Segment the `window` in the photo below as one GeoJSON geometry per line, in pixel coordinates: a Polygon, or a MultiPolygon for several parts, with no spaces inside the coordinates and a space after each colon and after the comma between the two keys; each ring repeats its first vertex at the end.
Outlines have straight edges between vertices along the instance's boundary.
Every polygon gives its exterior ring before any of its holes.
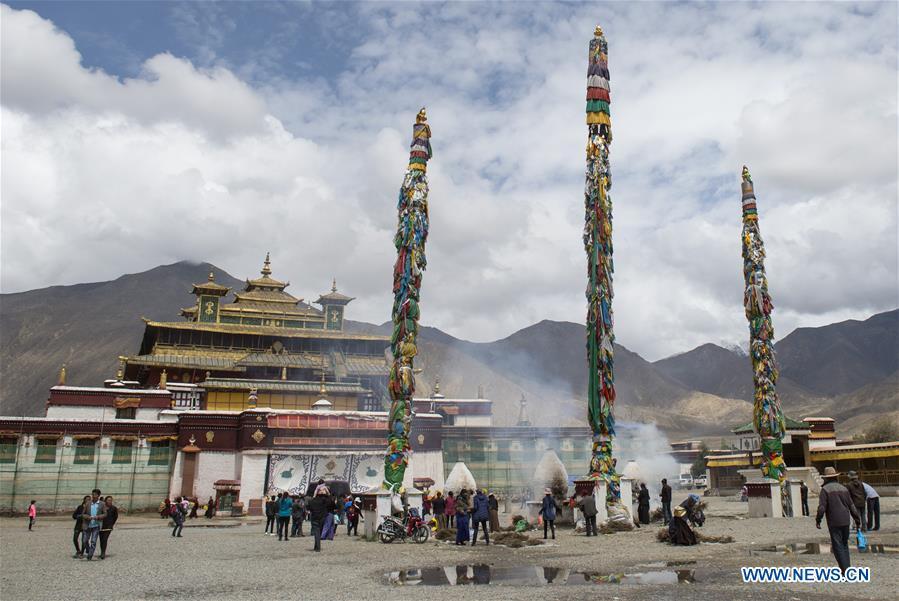
{"type": "Polygon", "coordinates": [[[118,419],[136,419],[136,407],[128,407],[126,408],[117,408],[115,418],[118,419]]]}
{"type": "Polygon", "coordinates": [[[57,443],[58,439],[38,438],[36,441],[36,450],[35,463],[56,463],[56,457],[57,443]]]}
{"type": "Polygon", "coordinates": [[[510,445],[508,440],[502,440],[497,442],[497,447],[496,460],[499,462],[506,462],[510,461],[510,445]]]}
{"type": "Polygon", "coordinates": [[[164,440],[166,441],[154,441],[150,443],[150,454],[148,460],[148,465],[166,465],[169,463],[170,445],[170,441],[164,440]]]}
{"type": "Polygon", "coordinates": [[[18,439],[14,437],[5,437],[0,440],[0,463],[11,463],[15,462],[18,439]]]}
{"type": "Polygon", "coordinates": [[[96,444],[94,439],[77,439],[75,442],[75,449],[74,464],[93,464],[96,444]]]}
{"type": "Polygon", "coordinates": [[[112,464],[130,464],[132,461],[133,445],[133,441],[115,440],[114,444],[112,460],[112,464]]]}

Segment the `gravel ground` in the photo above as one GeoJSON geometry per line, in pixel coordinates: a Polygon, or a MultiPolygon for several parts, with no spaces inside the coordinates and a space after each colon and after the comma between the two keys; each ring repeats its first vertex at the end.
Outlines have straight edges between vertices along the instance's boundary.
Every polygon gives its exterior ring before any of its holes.
{"type": "MultiPolygon", "coordinates": [[[[655,541],[657,525],[632,532],[589,538],[561,529],[554,544],[516,549],[501,547],[461,547],[430,541],[422,546],[398,543],[389,546],[348,537],[342,532],[318,554],[310,552],[310,537],[284,542],[262,534],[262,525],[256,520],[216,520],[217,527],[197,527],[209,523],[202,519],[189,521],[182,539],[173,539],[161,519],[142,516],[123,517],[111,538],[107,560],[88,562],[71,559],[71,520],[40,517],[33,532],[27,532],[25,519],[0,519],[0,597],[4,600],[120,599],[261,600],[300,599],[319,600],[392,599],[473,599],[530,600],[538,596],[553,599],[755,599],[768,601],[810,599],[899,599],[899,554],[859,554],[852,550],[852,564],[871,567],[871,584],[798,584],[778,585],[742,584],[739,573],[740,566],[835,566],[832,555],[749,554],[765,545],[829,541],[825,530],[815,530],[813,519],[739,519],[747,505],[727,499],[710,499],[707,525],[699,531],[709,535],[732,535],[733,544],[704,544],[694,547],[672,547],[655,541]],[[532,585],[493,584],[460,588],[451,586],[406,587],[387,584],[385,574],[400,569],[483,564],[499,569],[520,566],[548,566],[604,574],[650,572],[678,569],[695,569],[694,583],[651,585],[593,583],[559,586],[537,592],[532,585]],[[695,562],[667,568],[666,562],[695,562]]],[[[882,530],[869,535],[870,542],[899,546],[899,498],[882,498],[882,530]]]]}

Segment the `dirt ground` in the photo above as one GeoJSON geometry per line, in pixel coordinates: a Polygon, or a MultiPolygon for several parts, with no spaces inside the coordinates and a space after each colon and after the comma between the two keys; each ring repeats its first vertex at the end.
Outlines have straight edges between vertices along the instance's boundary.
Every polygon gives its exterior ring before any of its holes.
{"type": "MultiPolygon", "coordinates": [[[[730,544],[701,544],[695,547],[673,547],[656,540],[657,523],[639,530],[588,538],[563,528],[549,544],[515,549],[499,546],[459,547],[443,542],[381,544],[349,537],[341,530],[334,541],[325,542],[323,553],[311,553],[311,537],[282,542],[262,533],[263,525],[255,519],[233,520],[189,520],[182,539],[172,538],[164,520],[147,516],[124,516],[111,537],[108,559],[89,562],[72,558],[72,521],[64,518],[40,517],[33,532],[27,532],[27,518],[0,519],[0,596],[3,600],[112,599],[266,600],[445,599],[593,599],[757,599],[762,600],[899,599],[899,553],[860,554],[852,549],[852,564],[871,568],[870,584],[743,584],[739,570],[741,566],[835,566],[832,555],[762,550],[767,546],[795,543],[828,543],[827,531],[815,529],[813,518],[775,519],[745,519],[746,504],[731,499],[711,498],[707,522],[700,532],[709,535],[731,535],[736,541],[730,544]],[[449,586],[449,580],[473,584],[449,586]],[[436,576],[440,587],[426,584],[436,576]],[[407,585],[390,583],[405,578],[407,585]]],[[[869,543],[899,550],[899,497],[882,498],[882,530],[869,534],[869,543]]]]}

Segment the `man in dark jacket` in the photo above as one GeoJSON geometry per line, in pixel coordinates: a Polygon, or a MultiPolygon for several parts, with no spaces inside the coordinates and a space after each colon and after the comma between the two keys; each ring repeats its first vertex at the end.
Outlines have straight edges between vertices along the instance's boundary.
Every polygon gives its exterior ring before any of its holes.
{"type": "Polygon", "coordinates": [[[584,515],[586,528],[586,536],[597,536],[596,521],[597,511],[596,501],[593,490],[591,490],[590,494],[584,497],[579,501],[578,506],[584,515]]]}
{"type": "Polygon", "coordinates": [[[809,516],[810,514],[808,502],[808,488],[805,482],[801,480],[800,485],[800,490],[802,510],[802,516],[809,516]]]}
{"type": "Polygon", "coordinates": [[[483,528],[485,544],[489,546],[489,533],[488,529],[489,513],[489,502],[484,489],[478,491],[474,498],[472,506],[472,518],[474,522],[474,532],[472,542],[472,546],[476,545],[479,526],[483,528]]]}
{"type": "Polygon", "coordinates": [[[323,524],[329,512],[330,493],[327,487],[323,485],[319,485],[316,490],[317,494],[307,503],[307,509],[310,515],[310,525],[314,539],[314,546],[313,551],[321,552],[321,537],[323,524]]]}
{"type": "Polygon", "coordinates": [[[864,532],[866,528],[866,523],[865,516],[867,495],[863,485],[855,471],[848,471],[849,481],[845,486],[851,497],[853,503],[860,516],[861,522],[861,528],[864,532]]]}
{"type": "Polygon", "coordinates": [[[442,492],[438,492],[432,502],[432,508],[434,515],[438,521],[438,528],[442,529],[446,527],[446,518],[445,514],[446,508],[446,502],[442,495],[442,492]]]}
{"type": "Polygon", "coordinates": [[[826,467],[823,476],[825,483],[820,492],[818,509],[816,515],[816,527],[820,530],[822,518],[826,515],[828,528],[830,534],[832,551],[843,574],[850,565],[850,560],[848,544],[850,525],[850,518],[854,521],[857,529],[861,527],[861,517],[847,488],[837,482],[838,474],[833,467],[826,467]]]}
{"type": "Polygon", "coordinates": [[[292,508],[292,530],[291,535],[295,537],[300,536],[304,536],[302,529],[302,525],[305,518],[306,506],[305,495],[301,494],[297,497],[294,497],[294,502],[292,508]]]}
{"type": "Polygon", "coordinates": [[[555,540],[555,528],[554,523],[559,506],[552,496],[552,492],[550,488],[545,488],[545,494],[541,503],[541,508],[537,514],[542,516],[544,529],[544,539],[547,539],[548,531],[550,528],[552,532],[552,539],[555,540]]]}
{"type": "Polygon", "coordinates": [[[276,517],[278,510],[278,505],[276,500],[276,496],[273,495],[265,504],[265,513],[266,519],[265,534],[274,535],[275,533],[275,527],[276,517]]]}
{"type": "Polygon", "coordinates": [[[75,547],[76,553],[73,557],[76,558],[83,558],[83,549],[79,546],[79,542],[82,538],[84,530],[82,516],[85,506],[91,497],[87,495],[83,497],[82,504],[77,507],[71,516],[75,522],[74,526],[73,543],[75,547]]]}
{"type": "Polygon", "coordinates": [[[670,521],[672,517],[671,507],[672,493],[672,489],[668,484],[666,479],[662,479],[661,484],[661,492],[660,497],[662,508],[664,524],[667,525],[670,521]]]}

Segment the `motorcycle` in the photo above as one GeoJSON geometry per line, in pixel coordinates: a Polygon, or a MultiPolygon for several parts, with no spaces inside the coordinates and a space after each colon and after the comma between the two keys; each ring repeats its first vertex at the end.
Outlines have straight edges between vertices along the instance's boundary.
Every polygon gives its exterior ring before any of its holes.
{"type": "Polygon", "coordinates": [[[401,520],[392,516],[384,516],[382,523],[377,529],[377,533],[381,542],[387,544],[400,540],[404,542],[408,539],[417,544],[424,544],[428,539],[430,534],[430,530],[420,517],[414,511],[401,520]]]}

